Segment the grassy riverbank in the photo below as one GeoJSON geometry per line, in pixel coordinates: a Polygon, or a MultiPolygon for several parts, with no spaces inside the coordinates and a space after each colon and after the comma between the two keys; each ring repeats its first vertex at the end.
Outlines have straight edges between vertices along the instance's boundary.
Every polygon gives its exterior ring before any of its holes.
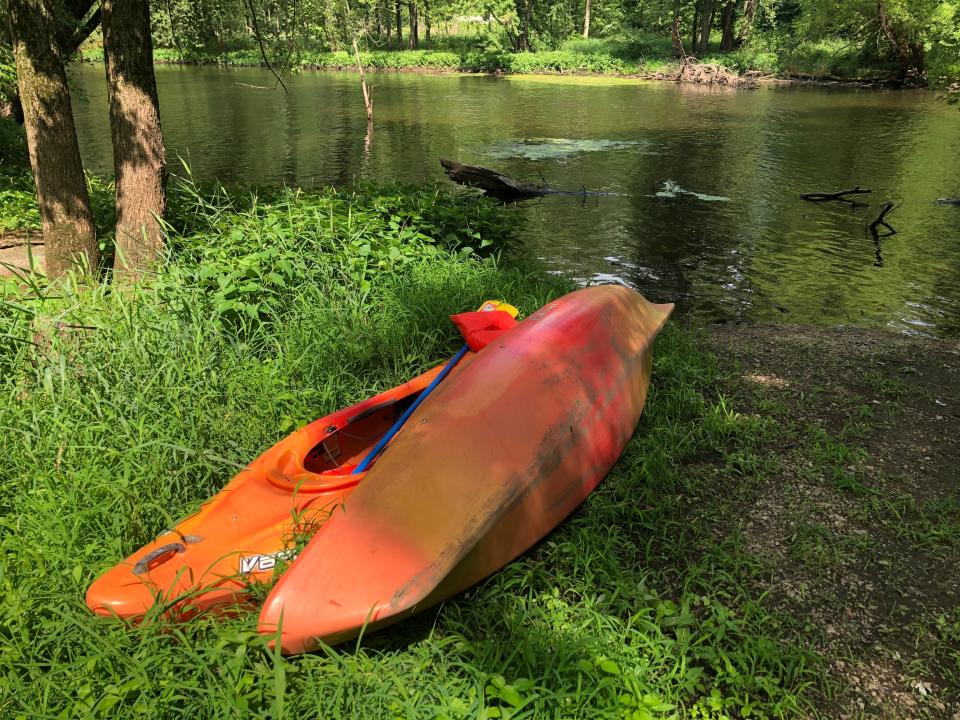
{"type": "MultiPolygon", "coordinates": [[[[907,384],[927,366],[898,359],[861,389],[862,367],[831,378],[851,392],[831,395],[840,423],[811,401],[824,379],[777,366],[779,354],[761,357],[769,382],[750,363],[762,354],[731,336],[740,358],[725,349],[723,330],[709,336],[675,320],[657,342],[652,391],[637,433],[612,473],[574,516],[530,553],[461,597],[365,640],[362,644],[287,660],[271,654],[254,631],[254,618],[202,619],[180,627],[129,628],[90,617],[82,597],[92,578],[197,506],[248,460],[300,424],[392,385],[447,357],[459,344],[446,316],[490,297],[506,297],[527,314],[570,286],[525,264],[510,248],[522,229],[522,215],[468,195],[368,186],[353,192],[210,192],[186,182],[172,192],[171,260],[134,293],[29,282],[0,307],[0,688],[2,717],[476,717],[707,718],[834,716],[861,700],[839,663],[864,647],[822,641],[828,627],[866,626],[871,615],[841,591],[813,615],[806,600],[849,556],[897,560],[908,581],[929,592],[929,604],[912,604],[916,644],[899,639],[884,656],[931,690],[923,695],[906,684],[912,716],[943,717],[960,684],[960,598],[910,575],[910,566],[890,548],[916,549],[916,563],[956,562],[960,518],[947,490],[935,497],[871,479],[873,433],[904,407],[916,418],[907,384]],[[810,490],[835,500],[829,512],[860,512],[867,536],[844,532],[780,492],[810,490]],[[768,508],[807,524],[776,523],[758,537],[755,514],[768,508]],[[783,558],[762,541],[788,532],[783,558]],[[501,249],[500,260],[465,248],[501,249]]],[[[950,356],[924,347],[924,362],[947,363],[950,356]]],[[[816,344],[818,369],[830,346],[816,344]]]]}
{"type": "MultiPolygon", "coordinates": [[[[364,67],[379,70],[529,74],[571,74],[582,73],[631,76],[662,79],[676,74],[680,65],[672,55],[669,38],[641,36],[630,41],[569,39],[557,50],[521,53],[498,50],[473,49],[460,43],[419,50],[380,50],[360,53],[364,67]]],[[[895,75],[896,63],[854,44],[830,39],[817,42],[792,42],[781,36],[758,36],[748,45],[732,53],[711,52],[698,60],[704,63],[715,64],[737,74],[747,73],[785,79],[824,79],[860,81],[886,81],[895,75]]],[[[154,51],[155,62],[162,63],[260,67],[264,65],[262,57],[256,49],[228,51],[220,54],[184,52],[171,48],[159,48],[154,51]]],[[[297,51],[289,66],[295,71],[304,69],[349,70],[356,68],[352,52],[297,51]]],[[[939,85],[960,77],[960,58],[939,52],[929,57],[929,76],[933,84],[939,85]]],[[[90,47],[82,51],[82,58],[92,62],[102,61],[102,48],[90,47]]]]}

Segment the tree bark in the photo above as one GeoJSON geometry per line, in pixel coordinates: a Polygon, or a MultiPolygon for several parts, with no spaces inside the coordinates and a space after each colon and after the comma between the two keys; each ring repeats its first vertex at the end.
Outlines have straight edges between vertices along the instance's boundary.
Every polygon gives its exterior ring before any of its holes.
{"type": "Polygon", "coordinates": [[[57,277],[78,264],[83,271],[95,271],[100,261],[88,192],[77,141],[70,96],[58,40],[53,0],[7,0],[19,91],[22,106],[30,160],[38,199],[46,251],[46,270],[49,277],[57,277]]]}
{"type": "Polygon", "coordinates": [[[699,42],[697,51],[701,57],[709,52],[709,45],[710,33],[712,25],[714,6],[714,0],[704,0],[703,7],[701,11],[700,21],[701,25],[699,42]]]}
{"type": "Polygon", "coordinates": [[[750,35],[757,6],[757,0],[745,0],[743,13],[735,45],[736,47],[740,47],[748,41],[750,35]]]}
{"type": "Polygon", "coordinates": [[[402,24],[402,15],[401,0],[395,0],[395,14],[397,37],[397,46],[399,50],[403,45],[402,24]]]}
{"type": "MultiPolygon", "coordinates": [[[[56,34],[60,46],[61,62],[73,55],[79,47],[100,24],[100,12],[99,7],[90,12],[96,0],[71,0],[60,7],[55,6],[56,34]]],[[[0,117],[11,118],[22,125],[24,121],[22,108],[18,94],[11,99],[8,108],[0,108],[0,117]]]]}
{"type": "Polygon", "coordinates": [[[418,17],[417,12],[417,2],[408,2],[409,26],[409,32],[408,45],[409,49],[417,49],[419,42],[418,17]]]}
{"type": "Polygon", "coordinates": [[[590,23],[591,15],[591,4],[592,0],[585,0],[585,5],[583,27],[583,32],[582,34],[584,38],[589,38],[590,23]]]}
{"type": "Polygon", "coordinates": [[[389,2],[387,2],[385,6],[385,12],[386,18],[385,22],[386,38],[386,43],[388,50],[392,45],[392,23],[391,12],[389,2]]]}
{"type": "Polygon", "coordinates": [[[672,53],[675,58],[680,58],[685,56],[682,44],[682,40],[680,32],[680,25],[681,21],[680,10],[680,0],[673,0],[672,12],[671,35],[672,53]]]}
{"type": "Polygon", "coordinates": [[[693,3],[693,13],[691,21],[691,45],[690,45],[692,53],[698,53],[698,35],[700,20],[700,2],[693,3]]]}
{"type": "Polygon", "coordinates": [[[722,37],[720,47],[720,52],[731,52],[734,47],[734,15],[735,5],[734,0],[728,0],[722,10],[722,18],[721,22],[722,28],[722,37]]]}
{"type": "Polygon", "coordinates": [[[516,44],[517,51],[526,52],[531,50],[530,35],[530,28],[532,21],[533,4],[536,0],[514,0],[519,22],[519,31],[516,44]]]}
{"type": "Polygon", "coordinates": [[[148,0],[102,0],[103,18],[103,35],[116,183],[116,205],[117,213],[115,273],[135,279],[161,258],[165,246],[160,221],[166,209],[166,165],[152,57],[152,46],[148,0]]]}

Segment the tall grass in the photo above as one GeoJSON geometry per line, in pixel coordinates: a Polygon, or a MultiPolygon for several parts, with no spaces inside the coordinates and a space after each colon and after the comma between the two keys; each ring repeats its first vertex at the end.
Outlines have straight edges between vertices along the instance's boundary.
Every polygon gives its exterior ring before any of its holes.
{"type": "MultiPolygon", "coordinates": [[[[354,645],[287,660],[269,651],[255,631],[253,615],[136,628],[90,616],[82,601],[92,578],[191,511],[253,457],[298,425],[406,379],[449,355],[458,344],[446,316],[490,297],[506,297],[527,313],[569,288],[557,279],[463,251],[454,233],[469,231],[471,245],[503,245],[516,219],[470,197],[367,187],[352,194],[277,192],[271,197],[205,193],[189,186],[178,195],[169,262],[135,292],[73,284],[28,286],[0,306],[0,717],[381,718],[681,717],[794,716],[803,708],[805,690],[815,681],[816,660],[784,639],[782,620],[766,611],[754,582],[764,567],[743,548],[718,487],[689,472],[691,460],[700,456],[745,457],[774,428],[734,412],[712,393],[718,370],[693,333],[673,327],[658,340],[654,384],[641,425],[618,466],[582,509],[535,550],[465,595],[354,645]],[[237,287],[244,307],[220,305],[226,287],[237,287]]],[[[743,475],[731,492],[747,492],[763,466],[739,462],[743,475]]]]}

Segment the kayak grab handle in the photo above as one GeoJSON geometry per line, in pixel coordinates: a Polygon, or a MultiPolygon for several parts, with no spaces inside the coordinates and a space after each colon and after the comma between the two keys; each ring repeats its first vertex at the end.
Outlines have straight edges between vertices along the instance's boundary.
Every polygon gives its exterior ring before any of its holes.
{"type": "Polygon", "coordinates": [[[351,474],[356,474],[366,471],[371,464],[405,423],[422,402],[450,372],[469,350],[469,346],[465,344],[447,364],[436,377],[422,392],[356,467],[351,474]]]}
{"type": "Polygon", "coordinates": [[[149,571],[152,564],[168,555],[181,553],[185,552],[186,548],[182,543],[169,543],[153,550],[135,564],[132,572],[136,575],[141,575],[149,571]]]}

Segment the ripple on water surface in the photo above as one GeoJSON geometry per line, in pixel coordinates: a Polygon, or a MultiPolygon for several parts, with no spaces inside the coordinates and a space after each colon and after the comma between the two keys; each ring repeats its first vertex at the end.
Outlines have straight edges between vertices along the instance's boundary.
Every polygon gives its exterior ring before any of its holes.
{"type": "MultiPolygon", "coordinates": [[[[358,177],[444,182],[438,157],[492,166],[519,179],[566,190],[603,190],[612,196],[551,196],[526,204],[524,239],[553,269],[587,281],[625,282],[657,301],[677,300],[679,310],[705,317],[834,324],[857,323],[960,338],[960,207],[934,204],[937,197],[960,197],[960,115],[927,92],[775,87],[746,92],[678,86],[669,83],[593,82],[483,77],[375,74],[376,123],[371,145],[366,146],[366,121],[355,74],[305,72],[288,80],[289,93],[273,92],[271,75],[262,70],[161,67],[157,74],[163,126],[169,153],[189,158],[195,177],[259,183],[344,184],[358,177]],[[803,202],[800,194],[856,186],[872,188],[863,205],[803,202]],[[888,219],[897,234],[874,241],[867,227],[885,201],[896,204],[888,219]]],[[[102,67],[78,66],[72,69],[78,129],[86,165],[95,173],[113,172],[102,67]]]]}

